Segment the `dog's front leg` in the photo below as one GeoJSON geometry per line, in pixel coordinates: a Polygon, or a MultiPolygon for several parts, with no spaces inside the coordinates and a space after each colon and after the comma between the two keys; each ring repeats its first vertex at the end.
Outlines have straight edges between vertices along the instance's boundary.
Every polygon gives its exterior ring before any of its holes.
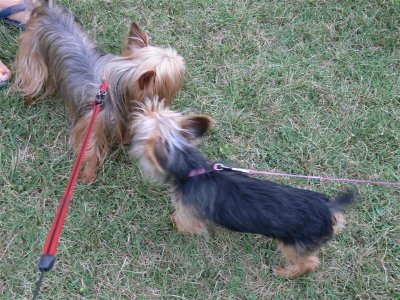
{"type": "Polygon", "coordinates": [[[29,107],[33,104],[34,100],[33,97],[29,96],[25,96],[24,99],[24,105],[27,109],[29,107]]]}
{"type": "Polygon", "coordinates": [[[175,205],[176,211],[171,214],[170,217],[174,227],[178,232],[188,233],[195,234],[208,234],[208,231],[206,222],[198,217],[193,211],[194,210],[181,204],[179,205],[175,205]]]}
{"type": "Polygon", "coordinates": [[[98,158],[94,155],[91,156],[86,158],[85,161],[85,166],[81,176],[81,181],[86,184],[92,183],[96,178],[97,171],[98,165],[98,158]]]}

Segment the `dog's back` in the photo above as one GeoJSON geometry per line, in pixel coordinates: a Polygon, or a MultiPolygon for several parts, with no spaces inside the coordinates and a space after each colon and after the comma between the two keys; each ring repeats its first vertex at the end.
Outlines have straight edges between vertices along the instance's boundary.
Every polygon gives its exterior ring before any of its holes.
{"type": "Polygon", "coordinates": [[[336,223],[341,222],[340,217],[344,207],[353,201],[353,194],[346,194],[333,201],[321,193],[279,184],[246,176],[236,172],[226,171],[220,171],[198,176],[180,185],[183,196],[183,202],[198,208],[200,214],[202,214],[208,219],[220,225],[236,231],[255,233],[279,239],[287,244],[301,244],[308,248],[319,247],[332,237],[336,223]]]}
{"type": "MultiPolygon", "coordinates": [[[[209,191],[213,191],[213,195],[206,195],[214,201],[205,201],[205,199],[196,199],[196,204],[202,207],[202,211],[207,211],[208,217],[218,224],[236,231],[262,234],[271,237],[283,238],[287,240],[302,239],[307,239],[307,225],[314,227],[310,230],[323,231],[324,236],[331,226],[329,207],[325,204],[330,200],[320,194],[312,191],[299,189],[253,178],[231,171],[220,171],[203,176],[195,182],[199,187],[203,186],[209,191]],[[300,226],[304,229],[298,233],[300,226]]],[[[199,193],[199,197],[205,194],[199,193]]]]}
{"type": "Polygon", "coordinates": [[[101,73],[98,66],[103,65],[105,60],[110,60],[111,56],[104,57],[105,53],[92,42],[76,21],[74,16],[69,10],[51,3],[42,2],[42,4],[34,9],[25,30],[20,39],[20,49],[16,60],[17,72],[16,85],[29,97],[34,97],[40,94],[43,87],[45,87],[44,95],[57,91],[64,99],[72,114],[76,115],[83,99],[91,100],[97,91],[101,73]]]}

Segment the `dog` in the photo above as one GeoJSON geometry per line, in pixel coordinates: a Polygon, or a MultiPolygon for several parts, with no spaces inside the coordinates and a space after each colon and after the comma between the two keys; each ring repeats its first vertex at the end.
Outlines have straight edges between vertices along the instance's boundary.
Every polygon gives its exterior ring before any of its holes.
{"type": "Polygon", "coordinates": [[[171,48],[162,48],[148,45],[148,35],[133,21],[126,40],[122,46],[122,56],[108,54],[96,45],[84,31],[75,18],[71,11],[50,1],[41,1],[40,5],[34,9],[24,31],[19,39],[20,45],[16,60],[16,75],[14,90],[24,93],[25,106],[30,106],[37,96],[45,97],[55,92],[61,96],[72,120],[73,126],[70,139],[70,143],[77,152],[82,143],[87,127],[92,115],[92,106],[102,80],[107,80],[109,89],[89,142],[85,158],[85,166],[82,176],[83,182],[89,183],[95,179],[98,166],[103,162],[112,144],[127,145],[131,137],[130,126],[131,118],[135,105],[147,97],[161,96],[169,103],[179,90],[185,69],[184,59],[171,48]]]}
{"type": "Polygon", "coordinates": [[[354,194],[350,192],[343,193],[332,201],[326,196],[320,193],[250,177],[242,173],[223,168],[220,164],[214,164],[205,158],[196,147],[199,141],[213,122],[210,117],[203,115],[185,115],[172,111],[162,102],[147,99],[136,112],[132,126],[135,133],[130,152],[138,158],[144,174],[153,179],[165,181],[173,186],[173,203],[175,210],[170,217],[177,231],[195,234],[207,234],[215,224],[235,231],[259,234],[277,239],[280,251],[292,263],[286,266],[279,266],[274,269],[276,274],[290,278],[318,269],[320,263],[317,254],[319,250],[345,223],[343,209],[354,201],[354,194]]]}

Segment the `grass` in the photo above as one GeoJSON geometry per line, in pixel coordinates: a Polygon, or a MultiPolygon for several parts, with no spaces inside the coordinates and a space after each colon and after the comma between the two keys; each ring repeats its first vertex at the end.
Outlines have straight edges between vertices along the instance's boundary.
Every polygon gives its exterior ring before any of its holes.
{"type": "MultiPolygon", "coordinates": [[[[173,105],[177,110],[207,113],[218,121],[200,148],[212,159],[230,161],[243,166],[300,173],[400,181],[400,49],[400,2],[391,1],[137,1],[75,1],[59,1],[73,10],[91,36],[108,51],[118,53],[130,20],[138,20],[156,45],[172,45],[186,59],[187,71],[182,89],[173,105]]],[[[348,227],[321,251],[322,268],[318,272],[293,280],[278,279],[271,272],[272,266],[283,262],[274,242],[263,237],[217,230],[210,239],[180,235],[172,229],[169,219],[172,210],[168,188],[143,180],[136,164],[121,151],[114,151],[104,165],[95,184],[77,186],[59,246],[56,267],[47,275],[41,293],[43,299],[400,299],[400,218],[399,189],[357,185],[360,202],[348,212],[348,227]]],[[[24,109],[21,95],[0,91],[0,293],[5,300],[29,298],[38,276],[37,262],[59,198],[65,186],[73,160],[72,152],[68,144],[70,125],[58,98],[39,103],[28,110],[24,109]]],[[[10,65],[17,49],[18,30],[0,24],[0,59],[10,65]]],[[[275,179],[280,182],[317,190],[332,195],[349,186],[345,184],[332,184],[301,180],[275,179]]]]}

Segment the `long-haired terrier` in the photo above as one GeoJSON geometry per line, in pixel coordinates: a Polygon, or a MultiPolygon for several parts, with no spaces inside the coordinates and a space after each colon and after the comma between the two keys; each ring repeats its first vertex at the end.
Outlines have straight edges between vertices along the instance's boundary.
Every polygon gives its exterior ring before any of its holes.
{"type": "Polygon", "coordinates": [[[277,239],[281,251],[291,264],[273,269],[276,274],[288,277],[293,277],[316,270],[320,264],[317,254],[319,250],[345,223],[343,209],[353,201],[354,196],[350,192],[342,194],[332,201],[326,196],[317,192],[297,188],[268,181],[257,179],[235,171],[222,169],[218,164],[213,164],[204,157],[195,146],[198,140],[207,130],[212,122],[211,118],[203,115],[184,115],[171,111],[161,102],[147,100],[136,113],[133,125],[135,133],[131,150],[133,155],[138,157],[144,174],[157,179],[163,179],[172,185],[174,193],[173,202],[175,211],[171,216],[175,228],[181,232],[206,234],[213,225],[219,225],[235,231],[260,234],[277,239]]]}
{"type": "Polygon", "coordinates": [[[73,126],[70,141],[75,150],[79,149],[92,114],[92,105],[102,80],[107,80],[109,89],[104,102],[103,108],[97,119],[85,158],[85,168],[81,177],[85,183],[95,180],[97,167],[105,158],[112,144],[127,144],[132,136],[129,130],[132,112],[136,104],[148,97],[158,96],[167,99],[168,104],[178,91],[185,71],[184,60],[173,49],[149,46],[147,35],[136,23],[132,22],[127,39],[122,46],[122,56],[107,54],[92,41],[77,22],[72,12],[49,1],[41,1],[41,5],[34,9],[23,33],[20,38],[20,45],[16,61],[16,79],[14,88],[24,93],[25,106],[31,105],[34,98],[40,95],[43,97],[56,91],[62,97],[73,122],[73,126]]]}

